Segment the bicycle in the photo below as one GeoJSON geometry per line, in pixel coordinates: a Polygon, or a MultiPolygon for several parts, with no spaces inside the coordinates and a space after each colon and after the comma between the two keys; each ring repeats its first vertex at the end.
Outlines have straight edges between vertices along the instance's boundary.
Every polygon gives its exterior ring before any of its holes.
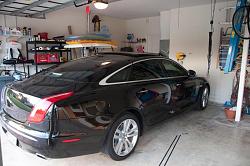
{"type": "Polygon", "coordinates": [[[232,24],[233,26],[233,30],[237,36],[238,35],[240,38],[245,39],[250,39],[250,5],[246,5],[246,6],[239,7],[235,12],[233,16],[232,24]],[[247,26],[248,33],[245,33],[245,26],[247,26]],[[248,34],[247,36],[245,35],[248,34]]]}

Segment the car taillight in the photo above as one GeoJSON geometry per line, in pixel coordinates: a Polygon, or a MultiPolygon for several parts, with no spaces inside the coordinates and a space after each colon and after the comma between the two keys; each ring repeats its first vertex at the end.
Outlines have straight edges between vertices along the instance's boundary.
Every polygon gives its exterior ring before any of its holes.
{"type": "Polygon", "coordinates": [[[41,100],[41,102],[37,103],[33,108],[31,113],[30,114],[28,118],[28,121],[34,123],[39,123],[43,121],[45,117],[47,112],[51,106],[53,104],[61,100],[68,98],[73,95],[73,92],[66,92],[68,93],[64,93],[47,97],[41,100]]]}

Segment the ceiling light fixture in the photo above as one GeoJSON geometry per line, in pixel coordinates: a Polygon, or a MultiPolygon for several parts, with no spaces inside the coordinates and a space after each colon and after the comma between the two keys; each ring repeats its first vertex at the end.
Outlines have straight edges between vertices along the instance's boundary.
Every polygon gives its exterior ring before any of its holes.
{"type": "Polygon", "coordinates": [[[93,1],[95,8],[102,10],[107,8],[108,6],[108,1],[104,0],[95,0],[93,1]]]}

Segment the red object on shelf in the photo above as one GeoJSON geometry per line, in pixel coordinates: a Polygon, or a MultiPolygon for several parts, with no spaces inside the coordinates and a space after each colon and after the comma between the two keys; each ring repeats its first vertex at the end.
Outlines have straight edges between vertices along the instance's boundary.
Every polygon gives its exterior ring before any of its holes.
{"type": "Polygon", "coordinates": [[[46,54],[39,54],[35,55],[35,61],[37,64],[42,63],[51,63],[60,62],[59,55],[55,53],[51,54],[53,53],[50,53],[46,54]]]}
{"type": "Polygon", "coordinates": [[[60,62],[60,60],[58,54],[48,54],[48,63],[59,62],[60,62]]]}
{"type": "Polygon", "coordinates": [[[41,41],[43,39],[44,40],[48,40],[48,33],[46,32],[41,32],[43,33],[38,33],[38,36],[39,34],[41,41]]]}
{"type": "Polygon", "coordinates": [[[42,63],[48,63],[48,55],[46,54],[39,54],[35,55],[35,61],[37,64],[42,63]]]}

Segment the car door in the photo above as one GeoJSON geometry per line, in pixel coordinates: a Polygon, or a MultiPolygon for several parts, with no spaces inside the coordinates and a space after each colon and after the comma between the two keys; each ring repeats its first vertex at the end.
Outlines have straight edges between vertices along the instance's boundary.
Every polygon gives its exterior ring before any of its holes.
{"type": "Polygon", "coordinates": [[[170,88],[168,85],[163,83],[164,73],[163,69],[161,65],[161,59],[150,59],[144,61],[133,64],[128,80],[129,84],[128,86],[131,96],[138,102],[138,107],[141,111],[145,118],[145,122],[149,125],[151,125],[165,119],[168,111],[164,105],[169,100],[170,88]]]}
{"type": "Polygon", "coordinates": [[[194,102],[194,97],[193,97],[196,92],[196,84],[194,80],[193,82],[193,78],[190,78],[187,71],[181,66],[175,62],[171,60],[166,59],[162,61],[163,66],[165,70],[166,76],[168,79],[169,84],[171,88],[171,94],[172,92],[171,99],[171,103],[173,110],[174,111],[178,111],[183,110],[183,108],[188,106],[194,102]]]}
{"type": "Polygon", "coordinates": [[[72,102],[72,104],[64,104],[61,106],[56,107],[55,118],[56,116],[54,133],[52,137],[53,141],[53,145],[54,150],[61,154],[60,155],[64,156],[64,154],[68,154],[65,156],[72,156],[88,154],[97,152],[101,149],[103,137],[105,132],[106,127],[110,124],[111,120],[111,116],[107,114],[107,104],[102,94],[95,92],[90,94],[79,93],[72,102]],[[83,146],[88,148],[83,149],[83,146]],[[101,144],[97,144],[98,141],[101,144]]]}

